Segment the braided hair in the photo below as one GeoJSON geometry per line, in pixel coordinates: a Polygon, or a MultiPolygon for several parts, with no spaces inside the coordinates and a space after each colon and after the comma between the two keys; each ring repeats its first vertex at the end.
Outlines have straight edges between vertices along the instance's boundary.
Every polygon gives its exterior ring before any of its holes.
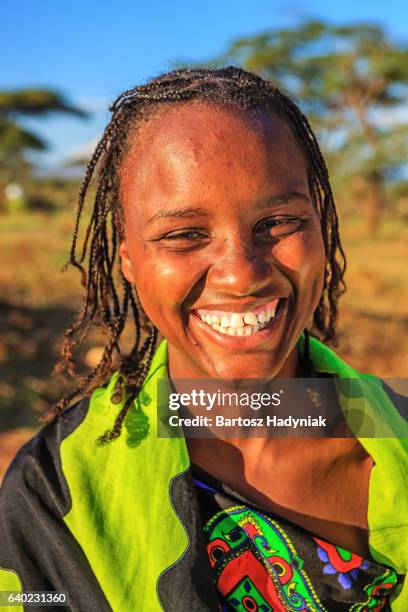
{"type": "MultiPolygon", "coordinates": [[[[343,279],[346,263],[339,235],[338,220],[327,168],[315,136],[307,119],[292,100],[273,83],[257,75],[232,66],[216,69],[180,69],[162,75],[145,84],[126,91],[120,95],[110,108],[112,116],[87,167],[79,194],[77,215],[68,265],[76,267],[80,272],[85,292],[84,306],[74,322],[66,329],[60,360],[56,367],[57,373],[75,374],[75,352],[84,341],[92,326],[99,322],[107,334],[107,343],[99,363],[69,394],[64,397],[42,417],[42,421],[53,421],[76,396],[90,392],[105,382],[114,369],[114,358],[118,364],[119,374],[112,398],[112,403],[121,403],[123,391],[127,398],[111,429],[107,431],[98,439],[102,445],[118,437],[128,410],[140,390],[151,363],[157,342],[158,331],[143,312],[134,289],[115,264],[118,259],[118,244],[124,237],[124,217],[119,195],[119,181],[121,164],[138,126],[168,104],[185,103],[195,99],[241,111],[272,111],[285,121],[294,134],[306,160],[312,199],[320,218],[326,258],[323,293],[314,314],[311,332],[323,341],[335,343],[338,297],[346,290],[343,279]],[[86,198],[93,191],[93,207],[83,240],[82,247],[78,249],[78,236],[86,198]],[[132,349],[125,355],[120,346],[121,335],[129,318],[133,318],[135,337],[132,349]],[[92,180],[96,179],[96,188],[92,188],[92,180]]],[[[309,335],[305,329],[304,358],[306,369],[310,368],[309,335]]]]}

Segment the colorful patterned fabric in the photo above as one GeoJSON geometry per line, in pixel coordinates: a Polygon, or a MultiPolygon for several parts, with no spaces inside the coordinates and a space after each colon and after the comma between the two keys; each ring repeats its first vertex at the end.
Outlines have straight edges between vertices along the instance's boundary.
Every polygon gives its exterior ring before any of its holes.
{"type": "Polygon", "coordinates": [[[398,582],[398,576],[393,569],[374,563],[323,540],[296,526],[277,518],[242,499],[224,485],[193,465],[192,470],[204,523],[203,529],[214,582],[220,598],[220,610],[275,612],[293,611],[300,612],[333,612],[337,611],[360,612],[380,612],[389,609],[388,601],[398,582]]]}

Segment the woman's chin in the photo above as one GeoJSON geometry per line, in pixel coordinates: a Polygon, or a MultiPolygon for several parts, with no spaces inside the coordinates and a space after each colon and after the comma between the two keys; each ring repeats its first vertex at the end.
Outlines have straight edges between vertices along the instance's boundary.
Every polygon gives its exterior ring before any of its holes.
{"type": "Polygon", "coordinates": [[[284,365],[282,356],[271,352],[266,353],[254,353],[246,355],[231,355],[226,358],[221,355],[212,354],[203,366],[208,378],[225,379],[269,379],[275,377],[281,372],[284,365]]]}

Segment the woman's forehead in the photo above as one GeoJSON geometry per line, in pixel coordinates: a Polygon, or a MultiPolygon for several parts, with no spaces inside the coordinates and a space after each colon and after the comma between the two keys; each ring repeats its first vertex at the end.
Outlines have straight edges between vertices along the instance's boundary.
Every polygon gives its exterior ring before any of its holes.
{"type": "Polygon", "coordinates": [[[148,120],[141,123],[137,128],[129,144],[130,152],[140,148],[155,147],[159,148],[171,142],[188,145],[225,142],[231,134],[236,138],[242,131],[247,138],[252,135],[265,140],[279,140],[288,144],[298,146],[286,121],[273,111],[253,109],[243,110],[234,107],[198,100],[188,102],[167,104],[157,110],[148,120]]]}
{"type": "Polygon", "coordinates": [[[238,111],[208,103],[196,102],[187,104],[170,106],[160,111],[136,130],[122,165],[121,180],[121,196],[125,204],[130,199],[133,203],[140,198],[146,202],[152,192],[162,192],[163,197],[173,195],[178,191],[187,194],[205,188],[209,193],[232,187],[232,181],[238,189],[254,191],[271,182],[282,183],[282,189],[287,181],[305,183],[306,173],[303,154],[292,132],[285,122],[273,112],[238,111]]]}

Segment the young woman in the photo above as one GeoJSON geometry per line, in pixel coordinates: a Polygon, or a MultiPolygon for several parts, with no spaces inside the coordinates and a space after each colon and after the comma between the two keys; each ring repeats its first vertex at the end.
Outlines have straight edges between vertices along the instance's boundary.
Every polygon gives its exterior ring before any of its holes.
{"type": "Polygon", "coordinates": [[[112,117],[88,167],[81,191],[70,262],[80,270],[87,297],[81,314],[66,333],[61,366],[71,372],[75,351],[95,321],[102,320],[108,340],[101,362],[46,418],[52,422],[24,447],[11,466],[2,488],[0,534],[0,588],[8,590],[65,592],[68,610],[252,610],[273,611],[408,610],[408,593],[404,581],[408,564],[408,440],[397,436],[405,424],[391,392],[375,377],[359,374],[324,344],[334,339],[338,298],[343,290],[344,259],[326,166],[308,122],[294,103],[273,84],[236,67],[215,70],[178,70],[122,94],[112,106],[112,117]],[[157,381],[168,376],[176,388],[178,379],[302,378],[320,376],[357,380],[364,406],[396,434],[382,439],[350,437],[340,438],[164,438],[157,438],[157,381]],[[79,256],[76,243],[86,195],[92,191],[94,205],[79,256]],[[121,353],[120,338],[128,318],[135,322],[135,343],[128,356],[121,353]],[[80,394],[85,398],[67,409],[68,404],[80,394]],[[156,348],[158,333],[165,339],[156,348]]]}

